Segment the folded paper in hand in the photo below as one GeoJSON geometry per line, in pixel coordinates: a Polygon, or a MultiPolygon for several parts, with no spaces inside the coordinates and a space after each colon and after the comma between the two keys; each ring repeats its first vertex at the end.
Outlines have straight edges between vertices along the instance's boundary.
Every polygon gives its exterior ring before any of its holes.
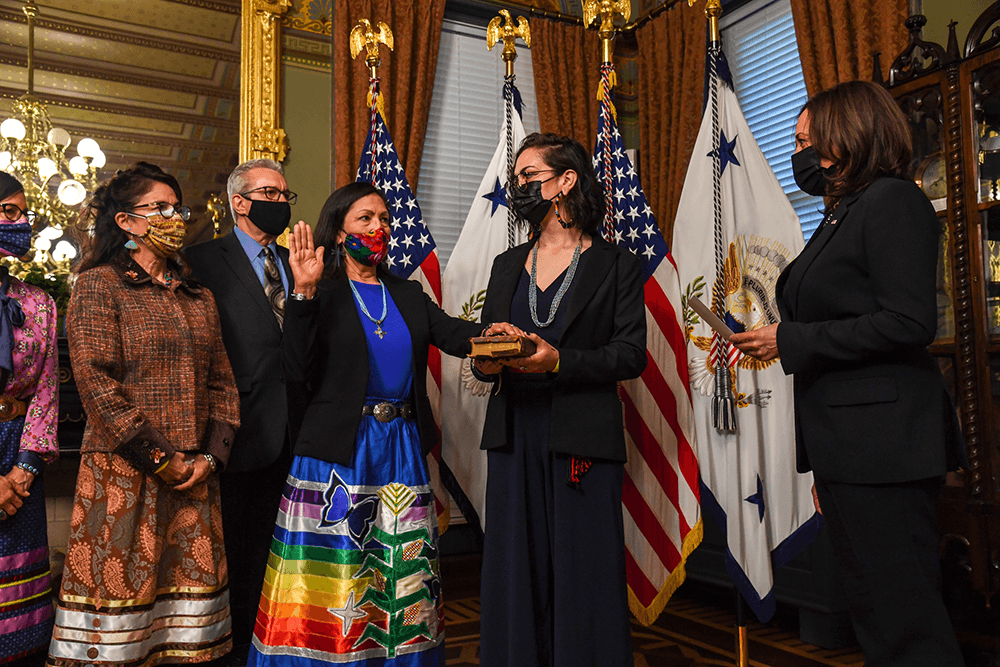
{"type": "Polygon", "coordinates": [[[703,320],[727,342],[734,332],[713,312],[702,302],[695,296],[688,297],[688,303],[703,320]]]}

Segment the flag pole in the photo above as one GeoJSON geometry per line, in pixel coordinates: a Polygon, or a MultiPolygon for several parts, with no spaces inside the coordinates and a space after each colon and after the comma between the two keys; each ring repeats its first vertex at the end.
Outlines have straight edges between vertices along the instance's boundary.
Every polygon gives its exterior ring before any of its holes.
{"type": "MultiPolygon", "coordinates": [[[[368,101],[371,110],[370,129],[375,126],[377,112],[383,112],[383,104],[379,94],[379,86],[378,69],[381,63],[379,44],[383,44],[393,51],[394,42],[391,30],[384,22],[378,22],[374,28],[369,20],[362,18],[350,33],[350,47],[352,59],[356,59],[362,49],[366,49],[366,64],[369,68],[370,82],[368,101]]],[[[372,150],[372,160],[369,166],[369,173],[372,183],[377,186],[375,175],[377,152],[372,150]]]]}
{"type": "MultiPolygon", "coordinates": [[[[749,667],[748,626],[748,611],[746,603],[738,589],[734,588],[736,609],[736,667],[749,667]]],[[[708,25],[709,45],[709,57],[712,61],[709,65],[715,75],[715,59],[721,48],[721,35],[719,19],[722,13],[722,8],[719,0],[707,0],[705,10],[708,25]]],[[[710,84],[713,88],[713,99],[718,84],[717,77],[713,76],[710,84]]],[[[716,163],[719,159],[718,145],[716,145],[716,163]]],[[[695,0],[689,0],[689,5],[693,6],[695,0]]],[[[725,355],[723,355],[723,364],[725,364],[725,355]]],[[[716,140],[719,132],[715,132],[716,140]]]]}
{"type": "MultiPolygon", "coordinates": [[[[527,47],[531,47],[530,27],[529,22],[522,16],[518,18],[516,23],[507,9],[500,9],[500,15],[491,20],[487,28],[487,46],[490,51],[499,40],[503,42],[502,60],[505,64],[504,102],[506,134],[507,175],[512,174],[514,165],[513,117],[515,81],[514,64],[517,57],[515,38],[520,37],[527,47]]],[[[516,217],[512,209],[508,206],[507,249],[514,247],[516,235],[516,217]]]]}
{"type": "Polygon", "coordinates": [[[588,0],[584,5],[584,24],[587,28],[600,19],[599,34],[602,45],[601,79],[597,93],[599,104],[599,113],[603,118],[603,132],[600,138],[602,146],[601,154],[603,165],[603,185],[605,197],[605,222],[602,233],[606,241],[613,243],[615,229],[613,191],[613,158],[611,148],[611,116],[616,115],[611,96],[616,83],[616,76],[613,63],[613,45],[616,32],[614,25],[614,18],[616,14],[628,19],[631,8],[630,0],[588,0]]]}

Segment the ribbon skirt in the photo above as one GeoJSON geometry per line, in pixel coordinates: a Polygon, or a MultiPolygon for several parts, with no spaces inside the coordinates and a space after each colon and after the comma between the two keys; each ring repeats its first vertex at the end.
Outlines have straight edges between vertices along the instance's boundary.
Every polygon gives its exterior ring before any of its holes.
{"type": "MultiPolygon", "coordinates": [[[[44,489],[41,475],[33,483],[28,497],[16,514],[0,522],[0,663],[7,662],[36,651],[47,645],[52,629],[51,592],[44,489]]],[[[24,421],[23,416],[6,422],[0,422],[0,475],[9,473],[17,457],[24,421]]]]}
{"type": "Polygon", "coordinates": [[[294,459],[279,510],[249,661],[249,667],[315,667],[323,663],[372,667],[386,665],[413,667],[444,664],[444,625],[437,543],[437,526],[432,493],[415,423],[400,418],[384,424],[367,415],[360,426],[354,459],[350,467],[301,456],[294,459]]]}

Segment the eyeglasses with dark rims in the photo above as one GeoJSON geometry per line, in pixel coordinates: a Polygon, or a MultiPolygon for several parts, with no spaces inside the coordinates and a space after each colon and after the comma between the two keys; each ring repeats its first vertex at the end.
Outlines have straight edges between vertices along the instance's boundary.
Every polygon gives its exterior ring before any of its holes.
{"type": "Polygon", "coordinates": [[[238,194],[248,199],[247,195],[257,192],[261,192],[268,201],[279,201],[279,197],[283,196],[288,204],[293,205],[297,202],[297,194],[289,190],[281,190],[278,188],[270,186],[264,186],[238,193],[238,194]]]}

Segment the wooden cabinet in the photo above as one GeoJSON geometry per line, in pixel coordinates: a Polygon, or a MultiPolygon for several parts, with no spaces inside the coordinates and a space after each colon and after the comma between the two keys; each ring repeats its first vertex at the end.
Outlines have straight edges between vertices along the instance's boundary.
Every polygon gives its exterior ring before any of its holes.
{"type": "Polygon", "coordinates": [[[909,17],[910,44],[893,62],[887,87],[909,119],[914,139],[914,176],[937,208],[943,231],[938,276],[938,337],[932,348],[950,384],[960,416],[970,467],[949,476],[940,503],[946,598],[963,641],[994,655],[1000,648],[1000,444],[1000,5],[997,1],[984,12],[970,30],[964,49],[960,52],[953,23],[947,48],[921,40],[922,16],[909,17]]]}

